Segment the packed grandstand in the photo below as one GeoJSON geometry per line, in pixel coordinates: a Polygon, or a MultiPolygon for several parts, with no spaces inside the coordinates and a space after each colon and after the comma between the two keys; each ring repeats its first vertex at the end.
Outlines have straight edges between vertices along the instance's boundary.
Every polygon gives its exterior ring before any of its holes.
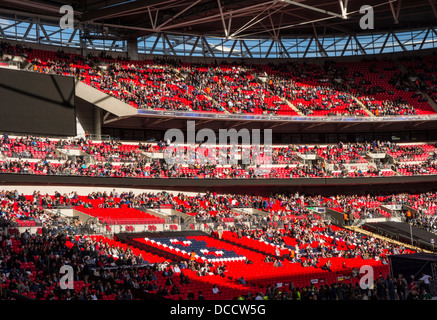
{"type": "MultiPolygon", "coordinates": [[[[218,179],[255,178],[259,179],[316,177],[362,177],[427,175],[436,173],[436,156],[435,143],[392,143],[388,141],[376,141],[365,143],[340,143],[333,145],[301,145],[273,146],[267,151],[260,147],[260,158],[268,158],[272,161],[258,164],[254,158],[248,167],[240,163],[232,164],[217,164],[221,153],[225,153],[228,159],[231,155],[231,148],[224,146],[213,147],[206,151],[197,146],[187,146],[173,145],[168,141],[160,141],[156,143],[125,143],[118,141],[94,141],[83,138],[63,140],[28,136],[11,136],[7,134],[1,138],[3,158],[0,162],[0,170],[5,173],[48,175],[65,175],[107,177],[168,178],[218,179]],[[188,147],[192,147],[196,155],[193,164],[171,164],[162,160],[169,147],[173,147],[176,155],[176,149],[182,148],[181,155],[188,157],[188,147]],[[72,159],[67,158],[69,150],[76,150],[83,153],[72,159]],[[309,163],[305,156],[314,155],[314,160],[309,163]],[[208,162],[208,158],[216,160],[214,164],[208,162]]],[[[236,153],[240,156],[244,147],[239,147],[236,153]]]]}
{"type": "Polygon", "coordinates": [[[136,61],[89,55],[85,56],[57,51],[44,51],[21,45],[12,45],[6,42],[1,42],[0,53],[15,56],[22,56],[30,62],[35,72],[73,76],[84,83],[113,96],[130,105],[140,109],[171,110],[222,113],[237,113],[303,116],[334,116],[343,115],[369,117],[393,115],[424,115],[436,113],[421,92],[423,90],[432,95],[435,91],[434,60],[432,56],[418,57],[397,61],[377,61],[363,62],[358,66],[352,63],[327,62],[323,65],[289,62],[273,65],[255,65],[250,67],[236,64],[203,64],[185,63],[163,59],[136,61]],[[419,76],[425,81],[424,88],[417,82],[412,82],[408,79],[419,76]],[[342,82],[338,83],[333,80],[341,78],[342,82]]]}
{"type": "MultiPolygon", "coordinates": [[[[41,103],[60,93],[64,108],[67,94],[60,86],[51,91],[42,86],[34,104],[15,103],[41,115],[10,131],[1,126],[29,116],[5,107],[8,92],[17,92],[23,97],[35,96],[22,87],[10,88],[0,83],[2,111],[11,117],[0,120],[0,300],[335,300],[432,300],[436,295],[436,259],[425,269],[401,273],[394,269],[391,258],[401,256],[435,256],[434,238],[437,234],[437,131],[437,86],[435,53],[430,49],[405,52],[341,59],[325,50],[315,34],[321,54],[313,59],[288,59],[281,55],[268,59],[273,43],[263,60],[242,54],[245,43],[240,44],[241,56],[232,58],[235,43],[227,52],[230,59],[216,59],[206,37],[183,44],[194,46],[189,56],[176,54],[177,40],[173,42],[163,36],[163,49],[158,46],[161,30],[149,55],[128,48],[108,50],[85,45],[98,35],[90,36],[81,31],[82,45],[74,49],[75,32],[70,35],[69,45],[48,45],[48,27],[41,21],[42,39],[27,42],[33,23],[21,37],[10,35],[10,6],[0,4],[0,70],[14,70],[20,80],[35,74],[56,84],[55,76],[73,80],[75,134],[54,134],[50,129],[31,126],[47,117],[41,103]],[[179,143],[165,137],[166,130],[183,128],[186,120],[196,120],[203,130],[240,129],[273,129],[273,144],[206,145],[201,141],[179,143]],[[66,289],[62,270],[66,265],[75,272],[70,284],[66,289]],[[370,267],[375,278],[363,284],[363,267],[370,267]],[[199,41],[203,47],[203,57],[192,58],[199,41]],[[243,152],[249,152],[249,163],[242,163],[243,152]],[[152,54],[156,47],[163,54],[152,54]],[[180,161],[168,162],[166,156],[180,161]]],[[[116,8],[124,8],[119,17],[135,15],[139,4],[114,1],[114,8],[101,4],[80,14],[93,16],[89,25],[104,11],[110,20],[116,8]]],[[[197,2],[162,24],[170,26],[184,17],[197,2]]],[[[120,26],[101,32],[102,39],[124,28],[120,26]]],[[[317,6],[301,5],[301,9],[320,13],[317,6]]],[[[145,28],[116,20],[130,30],[145,28]]],[[[158,16],[160,3],[146,7],[158,16]]],[[[226,16],[218,0],[222,21],[215,21],[221,26],[226,16]]],[[[433,26],[429,30],[420,46],[421,50],[433,26]]],[[[28,3],[20,5],[25,16],[28,3]]],[[[275,1],[271,6],[283,6],[282,1],[275,1]]],[[[364,55],[367,46],[357,48],[364,55]]],[[[31,1],[40,12],[39,2],[31,1]]],[[[138,34],[127,34],[130,41],[138,34]]]]}

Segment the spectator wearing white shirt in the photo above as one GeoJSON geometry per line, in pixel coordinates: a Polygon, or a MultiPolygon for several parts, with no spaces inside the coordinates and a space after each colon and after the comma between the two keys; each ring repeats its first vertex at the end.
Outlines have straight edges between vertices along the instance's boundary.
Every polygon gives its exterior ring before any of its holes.
{"type": "Polygon", "coordinates": [[[175,265],[173,269],[175,273],[180,273],[181,271],[178,265],[175,265]]]}
{"type": "Polygon", "coordinates": [[[430,279],[432,279],[432,277],[431,276],[424,273],[422,273],[422,277],[419,279],[421,282],[420,286],[422,290],[424,287],[428,293],[430,290],[430,279]]]}
{"type": "Polygon", "coordinates": [[[257,293],[259,294],[255,297],[256,298],[254,299],[259,301],[260,300],[264,300],[264,298],[262,294],[263,293],[257,293]]]}
{"type": "Polygon", "coordinates": [[[212,293],[215,294],[221,293],[220,292],[220,291],[217,286],[218,285],[214,285],[212,289],[212,293]]]}

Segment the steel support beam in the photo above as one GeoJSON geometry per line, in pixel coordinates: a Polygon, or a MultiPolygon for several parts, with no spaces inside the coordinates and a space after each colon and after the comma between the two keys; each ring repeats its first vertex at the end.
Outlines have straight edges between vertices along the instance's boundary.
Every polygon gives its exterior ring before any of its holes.
{"type": "Polygon", "coordinates": [[[263,20],[275,13],[283,9],[283,7],[277,9],[271,13],[269,11],[269,9],[276,5],[275,1],[272,4],[267,7],[250,20],[245,24],[237,30],[231,34],[231,38],[238,34],[247,29],[259,23],[263,20]],[[269,12],[268,14],[263,14],[267,11],[269,12]],[[260,18],[258,17],[263,16],[260,18]]]}
{"type": "Polygon", "coordinates": [[[348,0],[339,0],[340,7],[341,11],[341,14],[343,19],[347,19],[347,10],[348,0]]]}
{"type": "Polygon", "coordinates": [[[398,43],[404,52],[405,50],[406,52],[406,49],[404,45],[403,44],[396,35],[394,32],[393,34],[392,34],[395,39],[398,43]]]}
{"type": "Polygon", "coordinates": [[[228,58],[232,56],[231,55],[234,49],[237,42],[237,40],[234,40],[230,50],[228,54],[228,58]]]}
{"type": "Polygon", "coordinates": [[[401,4],[401,0],[389,0],[389,3],[392,14],[394,19],[394,23],[397,24],[399,23],[399,16],[401,4]],[[397,7],[395,8],[393,3],[394,3],[397,2],[397,7]]]}
{"type": "Polygon", "coordinates": [[[429,3],[433,11],[435,17],[437,18],[437,11],[436,6],[434,2],[434,0],[428,0],[429,3]]]}
{"type": "Polygon", "coordinates": [[[319,40],[316,28],[315,27],[314,23],[312,23],[313,31],[314,31],[315,39],[322,56],[325,57],[327,57],[327,54],[325,50],[319,40]]]}
{"type": "Polygon", "coordinates": [[[288,56],[286,57],[291,58],[287,50],[281,40],[282,39],[278,39],[277,41],[283,50],[283,52],[288,56]]]}
{"type": "Polygon", "coordinates": [[[250,58],[253,58],[253,56],[251,52],[247,46],[244,40],[240,40],[240,44],[241,42],[242,44],[246,50],[247,53],[249,54],[250,58]]]}
{"type": "Polygon", "coordinates": [[[68,43],[72,43],[73,39],[76,34],[78,30],[79,29],[74,29],[69,39],[68,43]]]}
{"type": "Polygon", "coordinates": [[[156,29],[156,24],[159,10],[156,10],[155,15],[155,20],[152,16],[152,13],[149,6],[148,8],[147,6],[147,11],[149,16],[150,22],[152,26],[153,29],[156,29]]]}
{"type": "Polygon", "coordinates": [[[318,8],[313,6],[307,5],[303,3],[291,0],[281,0],[281,1],[297,6],[307,9],[312,10],[317,12],[326,14],[330,16],[339,18],[344,19],[343,15],[342,14],[338,14],[330,11],[318,8]]]}
{"type": "Polygon", "coordinates": [[[311,37],[310,42],[309,42],[307,47],[304,53],[303,57],[306,57],[307,53],[308,53],[309,49],[310,48],[312,43],[314,39],[314,37],[311,37]]]}
{"type": "Polygon", "coordinates": [[[424,45],[429,34],[431,30],[431,28],[428,28],[428,29],[419,48],[420,51],[424,45]]]}
{"type": "Polygon", "coordinates": [[[169,48],[175,56],[177,55],[173,47],[173,46],[169,40],[166,34],[164,32],[163,35],[162,35],[165,42],[168,44],[169,48]]]}
{"type": "MultiPolygon", "coordinates": [[[[304,25],[311,23],[320,23],[327,20],[331,20],[339,17],[342,18],[342,16],[334,13],[334,15],[329,15],[326,17],[321,18],[312,20],[307,20],[299,23],[287,25],[276,28],[275,29],[277,30],[288,29],[304,25]]],[[[265,33],[265,31],[257,31],[249,33],[248,33],[241,36],[242,37],[250,37],[261,33],[265,33]]],[[[349,14],[347,15],[359,14],[359,10],[355,10],[357,11],[349,12],[349,14]]],[[[385,2],[373,6],[376,7],[382,6],[388,4],[385,2]]],[[[279,1],[290,3],[295,1],[289,0],[281,0],[279,1]]],[[[271,31],[273,30],[267,30],[267,32],[271,31]]]]}
{"type": "Polygon", "coordinates": [[[4,31],[10,28],[15,27],[21,23],[26,22],[28,22],[33,23],[33,19],[32,18],[28,18],[28,19],[20,21],[17,21],[13,24],[6,26],[8,27],[3,27],[3,31],[4,31]]]}
{"type": "Polygon", "coordinates": [[[391,32],[389,32],[388,31],[387,36],[380,50],[380,54],[382,53],[385,48],[386,44],[388,41],[388,40],[390,37],[391,32]]]}
{"type": "Polygon", "coordinates": [[[30,23],[27,29],[26,30],[26,31],[23,36],[23,40],[25,40],[30,32],[30,31],[32,28],[34,24],[32,23],[30,23]]]}
{"type": "Polygon", "coordinates": [[[40,40],[46,38],[49,43],[51,42],[51,41],[43,25],[42,24],[38,24],[40,28],[43,33],[44,36],[43,37],[39,37],[38,41],[42,41],[40,40]]]}
{"type": "Polygon", "coordinates": [[[153,54],[153,52],[155,49],[158,43],[161,36],[161,35],[159,32],[154,43],[150,51],[150,54],[153,54]]]}
{"type": "Polygon", "coordinates": [[[115,15],[120,16],[129,15],[138,12],[143,12],[147,9],[159,5],[170,2],[175,2],[175,0],[167,1],[163,2],[159,0],[140,0],[136,1],[132,1],[122,4],[91,10],[81,16],[81,22],[92,22],[96,20],[108,19],[115,15]]]}
{"type": "Polygon", "coordinates": [[[232,10],[230,10],[229,18],[228,23],[227,29],[227,33],[230,34],[231,30],[232,20],[232,10]]]}
{"type": "Polygon", "coordinates": [[[175,15],[160,25],[155,28],[158,30],[160,30],[166,25],[178,17],[182,14],[190,9],[202,1],[203,0],[197,0],[182,10],[180,11],[175,15]]]}
{"type": "Polygon", "coordinates": [[[212,56],[212,57],[216,58],[215,57],[214,51],[211,48],[205,37],[202,37],[202,38],[204,45],[210,53],[212,56]]]}
{"type": "MultiPolygon", "coordinates": [[[[272,40],[268,50],[265,56],[265,58],[268,58],[268,56],[270,53],[273,46],[275,42],[272,40]]],[[[287,52],[289,51],[287,50],[286,50],[287,52]]]]}
{"type": "MultiPolygon", "coordinates": [[[[220,13],[216,14],[213,14],[206,17],[199,18],[174,24],[170,26],[160,28],[163,31],[172,28],[181,28],[187,26],[191,26],[203,23],[208,23],[214,21],[220,21],[222,17],[220,13]]],[[[242,8],[234,10],[225,11],[223,12],[223,17],[230,15],[234,17],[242,17],[246,16],[251,13],[257,12],[261,9],[268,5],[272,2],[277,2],[275,1],[271,1],[242,8]]]]}
{"type": "Polygon", "coordinates": [[[362,54],[363,55],[367,55],[367,54],[363,47],[356,36],[356,34],[354,34],[353,37],[359,49],[362,54]]]}
{"type": "Polygon", "coordinates": [[[59,12],[60,6],[54,5],[45,4],[42,2],[31,1],[25,0],[2,0],[2,3],[7,4],[14,5],[18,8],[19,8],[23,11],[29,10],[27,11],[32,12],[34,12],[39,10],[43,10],[47,12],[58,14],[59,14],[59,12]]]}
{"type": "Polygon", "coordinates": [[[200,38],[200,36],[196,37],[196,39],[194,45],[193,45],[191,50],[189,56],[192,56],[194,52],[194,51],[196,48],[200,38]]]}
{"type": "Polygon", "coordinates": [[[220,14],[224,32],[225,33],[225,37],[228,38],[229,34],[228,30],[226,26],[225,19],[223,14],[223,10],[221,4],[221,0],[217,0],[217,2],[220,14]]]}
{"type": "Polygon", "coordinates": [[[344,56],[344,52],[345,53],[351,39],[351,36],[349,36],[347,41],[342,51],[341,56],[344,56]]]}

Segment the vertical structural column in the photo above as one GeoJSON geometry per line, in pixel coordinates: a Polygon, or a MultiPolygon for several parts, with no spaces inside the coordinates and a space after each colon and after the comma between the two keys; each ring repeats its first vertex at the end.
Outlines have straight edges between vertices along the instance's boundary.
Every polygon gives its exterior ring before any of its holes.
{"type": "Polygon", "coordinates": [[[139,60],[138,57],[138,42],[136,38],[135,39],[131,39],[127,40],[127,53],[130,60],[139,60]]]}
{"type": "Polygon", "coordinates": [[[87,50],[87,46],[86,42],[87,40],[83,38],[83,32],[84,34],[83,28],[81,28],[79,29],[80,45],[81,55],[85,57],[88,53],[87,50]]]}
{"type": "Polygon", "coordinates": [[[97,107],[94,107],[94,129],[95,139],[100,140],[101,138],[101,109],[97,107]]]}

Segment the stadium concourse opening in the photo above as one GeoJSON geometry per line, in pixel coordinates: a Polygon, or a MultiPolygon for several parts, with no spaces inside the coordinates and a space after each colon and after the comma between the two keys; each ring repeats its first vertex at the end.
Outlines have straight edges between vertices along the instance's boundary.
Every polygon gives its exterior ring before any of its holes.
{"type": "Polygon", "coordinates": [[[435,7],[431,0],[367,1],[365,8],[356,1],[230,1],[226,0],[112,1],[72,1],[70,6],[63,1],[8,1],[0,2],[0,174],[0,300],[53,300],[158,301],[162,314],[210,317],[234,313],[273,317],[272,301],[325,301],[392,300],[436,300],[437,170],[437,88],[435,7]],[[180,300],[191,300],[190,310],[180,300]]]}

